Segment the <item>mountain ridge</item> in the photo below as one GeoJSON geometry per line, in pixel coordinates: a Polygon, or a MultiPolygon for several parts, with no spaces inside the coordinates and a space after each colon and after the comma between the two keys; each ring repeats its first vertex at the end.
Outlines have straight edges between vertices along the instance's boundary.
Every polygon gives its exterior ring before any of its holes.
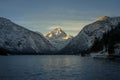
{"type": "Polygon", "coordinates": [[[102,48],[97,50],[99,54],[101,52],[107,53],[109,54],[112,48],[113,53],[114,51],[116,55],[120,53],[120,43],[118,38],[116,37],[120,36],[119,33],[120,32],[119,27],[120,21],[120,17],[113,17],[103,16],[98,18],[92,23],[87,25],[79,32],[77,36],[73,37],[72,36],[67,34],[60,28],[56,28],[45,36],[38,32],[35,32],[27,29],[14,23],[10,20],[2,17],[0,17],[0,54],[8,53],[11,54],[19,54],[17,55],[24,54],[28,54],[26,55],[33,54],[57,54],[68,54],[72,55],[86,53],[84,54],[90,53],[95,51],[95,48],[99,48],[100,44],[102,48]],[[104,43],[107,39],[111,40],[106,43],[104,43]],[[110,35],[109,37],[105,35],[110,35]],[[107,49],[109,50],[105,50],[105,48],[107,49]],[[106,36],[107,38],[103,37],[106,36]],[[112,42],[116,41],[115,42],[115,43],[112,42]],[[108,45],[108,47],[105,46],[108,45]]]}
{"type": "Polygon", "coordinates": [[[84,52],[84,53],[88,51],[93,45],[96,39],[99,40],[101,40],[103,38],[103,34],[108,32],[112,30],[117,27],[117,26],[120,22],[120,17],[101,17],[105,19],[98,18],[98,20],[92,23],[87,25],[81,30],[77,36],[73,38],[65,48],[60,51],[60,53],[63,52],[70,54],[79,54],[84,52]]]}
{"type": "Polygon", "coordinates": [[[45,37],[50,41],[53,46],[54,46],[59,50],[60,50],[68,44],[69,42],[69,41],[74,37],[70,35],[65,33],[61,28],[55,28],[54,30],[48,33],[45,37]]]}
{"type": "Polygon", "coordinates": [[[14,23],[10,20],[2,17],[0,17],[0,44],[1,42],[0,47],[0,51],[3,51],[5,49],[7,52],[8,50],[10,54],[29,54],[27,55],[32,54],[39,54],[51,52],[55,50],[55,48],[50,44],[48,40],[41,35],[37,33],[27,29],[14,23]]]}

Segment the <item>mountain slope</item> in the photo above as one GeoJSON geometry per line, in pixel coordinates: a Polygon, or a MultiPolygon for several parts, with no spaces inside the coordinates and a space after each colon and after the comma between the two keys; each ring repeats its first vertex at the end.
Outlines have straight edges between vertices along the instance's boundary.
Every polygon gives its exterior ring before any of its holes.
{"type": "Polygon", "coordinates": [[[88,52],[88,51],[94,44],[96,40],[100,40],[102,39],[104,34],[112,30],[117,27],[117,26],[120,22],[120,17],[110,17],[105,16],[98,18],[96,21],[84,27],[75,38],[73,38],[67,46],[62,50],[61,49],[62,54],[64,51],[64,53],[73,54],[79,54],[84,52],[88,52]]]}
{"type": "Polygon", "coordinates": [[[116,55],[120,55],[120,33],[119,35],[120,31],[120,23],[115,27],[117,28],[112,29],[106,33],[103,34],[103,38],[99,40],[96,40],[93,45],[89,50],[91,52],[98,53],[98,52],[102,54],[102,53],[106,52],[112,55],[113,54],[115,53],[116,55]]]}
{"type": "Polygon", "coordinates": [[[50,41],[53,46],[54,46],[59,50],[65,47],[69,42],[72,38],[72,36],[67,34],[60,28],[55,28],[55,29],[46,35],[46,38],[50,41]]]}
{"type": "Polygon", "coordinates": [[[4,50],[5,50],[10,53],[13,54],[36,54],[47,53],[55,50],[55,49],[46,38],[43,38],[45,37],[35,32],[29,30],[23,27],[16,24],[5,18],[1,17],[0,18],[0,50],[1,52],[2,50],[1,55],[3,51],[4,54],[4,50]]]}

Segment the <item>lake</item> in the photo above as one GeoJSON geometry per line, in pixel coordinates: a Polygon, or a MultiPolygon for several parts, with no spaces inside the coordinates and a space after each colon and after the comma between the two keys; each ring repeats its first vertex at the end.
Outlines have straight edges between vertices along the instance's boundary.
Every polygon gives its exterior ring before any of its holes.
{"type": "Polygon", "coordinates": [[[69,55],[46,55],[40,56],[42,55],[33,56],[29,55],[31,56],[0,56],[0,80],[120,80],[120,61],[118,60],[102,60],[94,59],[91,57],[84,57],[69,55]]]}

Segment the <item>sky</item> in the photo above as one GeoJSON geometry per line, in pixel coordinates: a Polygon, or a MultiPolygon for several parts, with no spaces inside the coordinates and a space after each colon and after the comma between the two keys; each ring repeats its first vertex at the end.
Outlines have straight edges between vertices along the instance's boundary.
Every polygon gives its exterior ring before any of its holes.
{"type": "Polygon", "coordinates": [[[61,27],[63,30],[69,34],[76,36],[84,26],[92,22],[97,18],[101,16],[111,16],[109,17],[116,16],[120,16],[120,0],[0,0],[0,17],[4,17],[9,19],[17,24],[18,24],[27,28],[28,29],[46,34],[52,30],[57,27],[61,27]]]}

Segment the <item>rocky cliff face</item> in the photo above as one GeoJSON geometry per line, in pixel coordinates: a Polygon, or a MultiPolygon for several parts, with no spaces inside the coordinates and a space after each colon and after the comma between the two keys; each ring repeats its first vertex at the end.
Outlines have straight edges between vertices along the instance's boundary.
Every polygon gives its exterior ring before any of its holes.
{"type": "MultiPolygon", "coordinates": [[[[96,40],[100,40],[103,39],[103,35],[106,33],[110,32],[111,30],[115,29],[120,22],[120,17],[110,17],[104,16],[99,18],[96,20],[96,21],[84,27],[75,38],[73,38],[67,46],[62,50],[61,51],[61,52],[65,52],[69,54],[80,54],[80,53],[88,51],[94,44],[96,40]]],[[[118,33],[119,35],[119,30],[118,33]]],[[[116,37],[118,37],[117,35],[116,37]]]]}
{"type": "Polygon", "coordinates": [[[89,52],[98,53],[103,54],[107,53],[105,54],[111,54],[112,55],[113,54],[120,55],[120,33],[119,35],[120,31],[120,24],[117,25],[117,26],[106,33],[104,33],[102,39],[97,40],[99,39],[95,40],[95,41],[93,45],[89,50],[89,52]]]}
{"type": "Polygon", "coordinates": [[[2,51],[1,53],[3,52],[4,53],[6,52],[12,54],[35,54],[50,53],[51,51],[55,51],[55,49],[45,37],[44,39],[44,36],[37,33],[29,30],[21,26],[20,26],[5,18],[0,17],[0,51],[2,51]]]}
{"type": "Polygon", "coordinates": [[[57,50],[60,50],[66,46],[73,37],[72,36],[67,34],[60,28],[55,28],[55,29],[47,34],[46,37],[51,43],[51,44],[57,48],[57,50]]]}

